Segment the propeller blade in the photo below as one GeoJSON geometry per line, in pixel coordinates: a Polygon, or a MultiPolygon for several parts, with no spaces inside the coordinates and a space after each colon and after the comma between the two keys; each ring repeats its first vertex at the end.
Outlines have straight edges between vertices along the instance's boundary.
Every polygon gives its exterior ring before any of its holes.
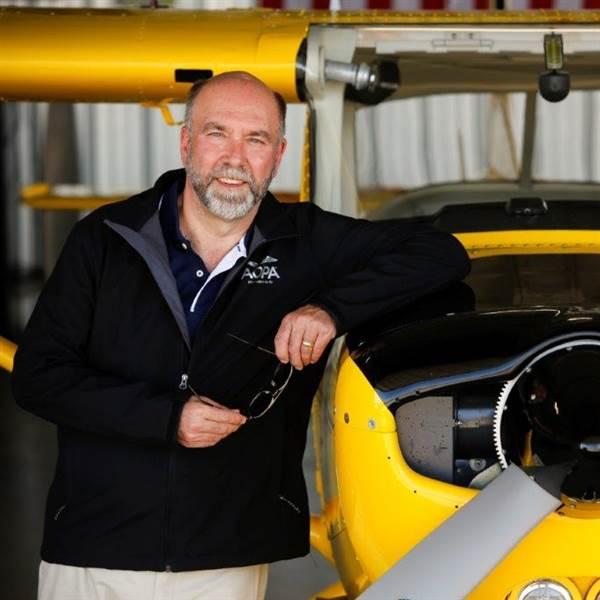
{"type": "Polygon", "coordinates": [[[359,596],[359,600],[463,600],[519,541],[546,516],[560,506],[561,502],[538,485],[517,466],[511,465],[462,508],[424,539],[359,596]]]}

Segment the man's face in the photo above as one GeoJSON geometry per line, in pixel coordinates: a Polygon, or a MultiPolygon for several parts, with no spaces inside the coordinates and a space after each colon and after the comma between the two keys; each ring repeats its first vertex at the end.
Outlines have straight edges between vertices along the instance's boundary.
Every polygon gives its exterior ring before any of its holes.
{"type": "Polygon", "coordinates": [[[190,182],[199,200],[215,215],[226,221],[231,221],[246,216],[264,196],[272,179],[276,173],[285,148],[285,140],[281,138],[278,108],[272,95],[253,82],[228,80],[202,90],[197,98],[193,108],[191,132],[184,126],[181,136],[180,153],[190,182]]]}

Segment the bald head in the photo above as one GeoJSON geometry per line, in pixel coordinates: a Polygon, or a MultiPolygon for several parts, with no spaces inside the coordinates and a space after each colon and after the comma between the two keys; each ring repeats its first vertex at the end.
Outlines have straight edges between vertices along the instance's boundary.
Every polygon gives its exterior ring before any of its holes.
{"type": "Polygon", "coordinates": [[[281,139],[285,136],[285,123],[287,106],[285,101],[279,93],[275,92],[254,75],[244,71],[232,71],[222,73],[210,79],[196,81],[190,89],[186,98],[184,124],[191,132],[193,118],[194,108],[199,101],[200,103],[200,97],[208,90],[220,87],[225,91],[229,85],[242,85],[262,93],[273,102],[279,116],[280,132],[281,139]]]}
{"type": "Polygon", "coordinates": [[[279,167],[286,145],[282,132],[285,104],[262,82],[250,74],[242,72],[230,72],[193,86],[186,107],[186,124],[181,130],[180,143],[180,155],[187,174],[188,198],[195,196],[208,211],[223,221],[231,221],[253,216],[257,209],[279,167]]]}

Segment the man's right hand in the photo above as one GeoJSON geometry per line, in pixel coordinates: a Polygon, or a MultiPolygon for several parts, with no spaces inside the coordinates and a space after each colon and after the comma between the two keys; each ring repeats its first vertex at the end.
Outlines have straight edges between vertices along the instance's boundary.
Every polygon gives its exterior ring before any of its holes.
{"type": "Polygon", "coordinates": [[[191,396],[182,409],[178,431],[178,442],[183,446],[189,448],[201,448],[213,446],[236,430],[248,420],[236,410],[230,409],[221,405],[209,398],[202,396],[191,396]]]}

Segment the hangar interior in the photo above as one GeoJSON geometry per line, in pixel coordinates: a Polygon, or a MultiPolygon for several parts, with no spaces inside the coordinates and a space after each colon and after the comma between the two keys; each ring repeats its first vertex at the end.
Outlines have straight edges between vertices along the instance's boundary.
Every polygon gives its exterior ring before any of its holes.
{"type": "MultiPolygon", "coordinates": [[[[476,61],[456,54],[439,56],[437,62],[388,43],[387,56],[402,55],[401,70],[406,81],[418,91],[405,98],[400,92],[393,99],[374,106],[362,106],[356,110],[354,170],[357,176],[359,202],[349,213],[364,215],[397,216],[394,202],[384,203],[402,196],[409,200],[399,207],[437,207],[435,194],[478,197],[491,191],[477,186],[493,180],[494,190],[523,178],[552,186],[567,182],[597,200],[600,180],[600,93],[592,76],[596,62],[573,58],[574,81],[592,78],[557,104],[534,100],[536,81],[521,85],[514,73],[530,76],[531,60],[519,56],[512,62],[492,56],[476,61]],[[482,91],[471,93],[454,80],[466,80],[472,72],[481,77],[485,70],[488,80],[482,91]],[[418,80],[426,69],[423,80],[438,82],[434,87],[418,80]]],[[[151,185],[163,171],[179,167],[178,127],[166,124],[160,110],[131,104],[23,102],[0,103],[2,154],[0,177],[3,201],[0,211],[3,251],[0,263],[0,334],[16,342],[33,308],[42,283],[51,271],[71,226],[92,208],[51,210],[35,208],[38,199],[49,196],[60,197],[67,206],[70,197],[121,198],[151,185]]],[[[33,597],[43,505],[54,462],[54,428],[17,409],[10,396],[7,374],[0,373],[0,396],[4,412],[0,455],[4,457],[2,509],[6,556],[0,586],[1,597],[28,600],[33,597]]],[[[301,600],[337,579],[331,567],[315,552],[296,565],[275,565],[267,599],[301,600]]],[[[288,151],[270,190],[287,201],[298,199],[300,191],[307,105],[291,103],[286,124],[288,151]]],[[[131,7],[131,2],[117,3],[106,0],[67,0],[47,3],[0,1],[0,6],[50,6],[54,8],[87,8],[131,7]]],[[[251,0],[174,0],[168,3],[173,8],[196,9],[252,8],[257,5],[251,0]]],[[[309,450],[305,458],[307,475],[312,474],[314,458],[309,450]]],[[[558,273],[529,273],[525,264],[524,273],[532,277],[560,277],[558,273]]],[[[182,119],[181,104],[170,107],[175,121],[182,119]]],[[[366,41],[359,59],[370,60],[366,41]]],[[[502,290],[502,279],[491,282],[496,293],[502,290]]],[[[559,8],[580,8],[565,3],[559,8]]],[[[363,41],[371,34],[365,27],[363,41]]]]}

